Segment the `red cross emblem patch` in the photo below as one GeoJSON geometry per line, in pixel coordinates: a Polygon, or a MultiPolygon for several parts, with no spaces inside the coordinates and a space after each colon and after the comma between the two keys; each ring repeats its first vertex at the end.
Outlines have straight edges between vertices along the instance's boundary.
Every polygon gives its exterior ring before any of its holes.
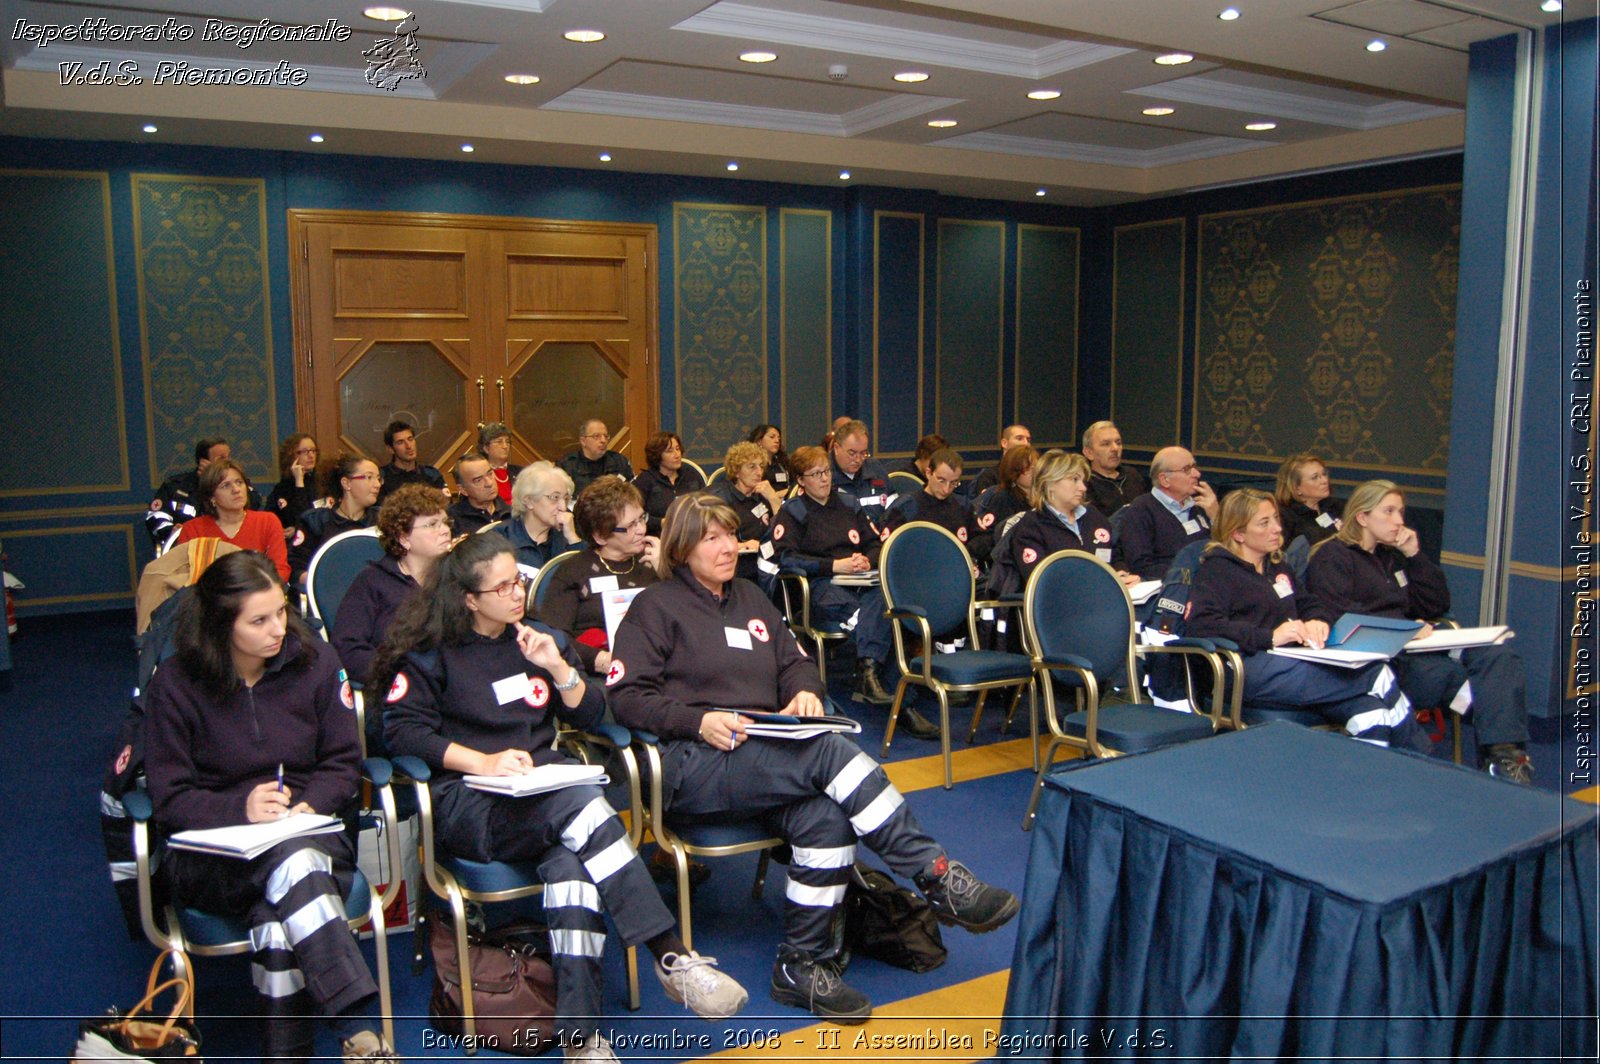
{"type": "Polygon", "coordinates": [[[114,766],[114,773],[119,775],[126,770],[131,760],[132,749],[131,744],[124,747],[116,759],[114,766]]]}
{"type": "Polygon", "coordinates": [[[1037,560],[1038,556],[1037,551],[1030,547],[1025,547],[1022,553],[1022,561],[1026,564],[1031,564],[1037,560]]]}
{"type": "Polygon", "coordinates": [[[751,619],[747,625],[747,629],[754,638],[764,643],[768,641],[770,637],[765,623],[759,619],[751,619]]]}
{"type": "Polygon", "coordinates": [[[848,530],[847,537],[850,542],[854,545],[860,545],[861,539],[859,532],[853,528],[848,530]]]}
{"type": "Polygon", "coordinates": [[[966,527],[963,526],[957,529],[957,536],[960,541],[964,543],[968,541],[968,535],[966,527]]]}
{"type": "Polygon", "coordinates": [[[549,686],[543,678],[534,677],[530,679],[528,692],[524,699],[529,705],[535,708],[542,708],[548,703],[550,692],[549,686]]]}
{"type": "Polygon", "coordinates": [[[780,522],[773,530],[772,536],[775,541],[782,539],[785,533],[786,526],[780,522]]]}
{"type": "Polygon", "coordinates": [[[611,664],[606,674],[606,687],[612,686],[621,681],[625,675],[625,667],[622,661],[614,659],[611,664]]]}
{"type": "Polygon", "coordinates": [[[1111,537],[1110,530],[1105,528],[1097,528],[1094,532],[1094,541],[1098,543],[1106,543],[1110,541],[1111,537]]]}
{"type": "Polygon", "coordinates": [[[980,518],[978,522],[981,528],[986,529],[991,527],[995,520],[995,514],[992,512],[983,514],[980,518]]]}
{"type": "Polygon", "coordinates": [[[349,681],[346,681],[341,684],[340,695],[341,701],[347,709],[354,710],[355,704],[353,689],[349,681]]]}
{"type": "Polygon", "coordinates": [[[386,698],[387,703],[394,703],[405,697],[409,689],[409,683],[404,673],[397,673],[386,698]]]}

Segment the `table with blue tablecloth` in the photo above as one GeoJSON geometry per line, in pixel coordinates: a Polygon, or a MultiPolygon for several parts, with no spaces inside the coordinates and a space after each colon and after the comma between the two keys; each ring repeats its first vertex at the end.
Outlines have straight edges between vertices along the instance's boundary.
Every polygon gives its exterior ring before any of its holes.
{"type": "Polygon", "coordinates": [[[998,1057],[1193,1059],[1595,1059],[1597,991],[1597,814],[1592,806],[1442,762],[1372,746],[1344,736],[1278,723],[1124,758],[1076,763],[1048,776],[1034,829],[998,1057]]]}

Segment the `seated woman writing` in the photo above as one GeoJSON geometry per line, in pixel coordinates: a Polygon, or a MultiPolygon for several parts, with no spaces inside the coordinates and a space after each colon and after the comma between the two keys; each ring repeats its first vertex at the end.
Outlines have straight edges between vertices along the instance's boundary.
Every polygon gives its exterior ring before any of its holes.
{"type": "Polygon", "coordinates": [[[516,775],[539,765],[574,760],[552,748],[558,720],[580,728],[598,723],[605,709],[601,692],[587,683],[566,637],[540,624],[523,624],[526,583],[510,548],[496,535],[474,535],[461,542],[436,567],[422,593],[404,606],[375,667],[375,682],[389,685],[384,714],[386,743],[393,754],[419,757],[430,766],[437,843],[467,860],[538,861],[557,983],[556,1026],[568,1059],[606,1063],[617,1059],[595,1024],[602,1012],[601,961],[607,912],[626,944],[646,946],[658,960],[654,969],[668,996],[708,1019],[728,1018],[743,1008],[747,993],[708,959],[686,949],[624,827],[598,787],[578,786],[522,797],[493,795],[467,787],[463,774],[516,775]]]}
{"type": "MultiPolygon", "coordinates": [[[[1337,535],[1314,548],[1305,576],[1309,588],[1335,615],[1347,612],[1426,621],[1446,616],[1451,608],[1450,594],[1443,571],[1421,550],[1416,532],[1405,525],[1404,495],[1388,480],[1373,480],[1356,487],[1344,509],[1345,520],[1337,535]]],[[[1469,715],[1479,746],[1479,761],[1490,773],[1522,783],[1532,783],[1532,765],[1525,748],[1528,740],[1525,669],[1518,654],[1506,646],[1467,648],[1459,660],[1445,652],[1399,654],[1393,662],[1402,689],[1416,706],[1447,706],[1456,713],[1469,715]]],[[[1418,637],[1432,634],[1432,625],[1425,625],[1418,637]]]]}
{"type": "MultiPolygon", "coordinates": [[[[148,691],[145,767],[157,825],[166,833],[269,821],[302,811],[338,815],[356,799],[360,750],[354,715],[342,701],[337,657],[289,612],[283,580],[263,555],[240,551],[217,559],[198,580],[176,623],[176,656],[158,669],[148,691]]],[[[394,1059],[371,1017],[378,990],[346,921],[342,899],[351,886],[355,857],[351,838],[342,832],[289,839],[249,861],[170,848],[160,869],[174,897],[204,910],[249,917],[254,953],[251,973],[266,1013],[264,1058],[306,1058],[312,1053],[314,1015],[328,1017],[342,1042],[344,1059],[394,1059]]]]}
{"type": "Polygon", "coordinates": [[[179,544],[203,537],[217,537],[242,549],[256,551],[268,557],[282,579],[288,580],[290,570],[283,529],[277,517],[268,512],[248,509],[251,487],[242,467],[231,459],[219,459],[209,464],[199,479],[199,498],[203,514],[182,525],[177,540],[179,544]]]}
{"type": "Polygon", "coordinates": [[[849,878],[858,839],[924,892],[940,921],[983,933],[1005,924],[1019,908],[1012,893],[983,883],[926,834],[876,761],[839,734],[797,741],[748,737],[746,710],[820,717],[824,692],[814,663],[806,657],[769,599],[754,585],[736,578],[738,516],[719,499],[703,495],[678,499],[667,513],[662,542],[662,582],[640,593],[620,627],[606,685],[618,722],[660,735],[669,811],[678,816],[754,819],[792,844],[783,937],[771,980],[772,999],[839,1023],[862,1023],[872,1013],[869,999],[843,982],[834,964],[833,922],[849,878]]]}
{"type": "Polygon", "coordinates": [[[1186,634],[1192,637],[1229,639],[1241,648],[1244,664],[1244,698],[1246,702],[1309,708],[1355,737],[1381,744],[1426,749],[1427,739],[1414,723],[1411,706],[1388,664],[1350,669],[1270,654],[1270,648],[1291,645],[1323,647],[1336,616],[1299,584],[1281,559],[1282,533],[1275,499],[1261,490],[1243,489],[1230,493],[1223,502],[1193,582],[1186,634]]]}
{"type": "Polygon", "coordinates": [[[574,514],[577,535],[587,546],[575,557],[568,559],[551,578],[538,609],[539,620],[574,637],[574,647],[586,672],[602,677],[610,665],[611,657],[605,623],[603,597],[606,592],[645,587],[659,580],[654,565],[659,542],[646,534],[642,499],[636,487],[616,477],[601,477],[589,485],[578,498],[574,514]]]}

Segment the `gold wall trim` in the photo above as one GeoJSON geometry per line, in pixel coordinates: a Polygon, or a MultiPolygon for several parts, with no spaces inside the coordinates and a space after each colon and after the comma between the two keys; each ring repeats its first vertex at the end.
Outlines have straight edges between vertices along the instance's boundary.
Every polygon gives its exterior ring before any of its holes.
{"type": "Polygon", "coordinates": [[[916,220],[918,224],[917,278],[918,282],[916,363],[917,367],[917,438],[925,436],[923,409],[925,348],[926,258],[926,217],[924,213],[874,210],[873,219],[873,253],[872,364],[871,426],[873,451],[878,452],[880,418],[879,411],[880,316],[882,264],[880,252],[880,223],[882,218],[898,218],[916,220]]]}
{"type": "Polygon", "coordinates": [[[0,511],[0,521],[9,522],[21,522],[75,518],[143,515],[149,508],[142,504],[116,504],[101,506],[52,508],[48,509],[0,511]]]}
{"type": "MultiPolygon", "coordinates": [[[[965,226],[999,230],[1000,238],[997,320],[1000,326],[994,353],[997,389],[993,440],[998,441],[1006,427],[1003,408],[1004,334],[1006,319],[1004,276],[1007,262],[1006,245],[1006,223],[999,221],[939,218],[936,223],[941,233],[948,226],[965,226]]],[[[936,270],[935,313],[935,431],[942,431],[942,396],[941,381],[942,359],[942,312],[941,293],[942,281],[936,270]]],[[[950,441],[950,447],[976,449],[988,446],[982,440],[965,443],[950,441]]],[[[942,256],[942,240],[939,252],[942,256]]]]}
{"type": "MultiPolygon", "coordinates": [[[[1542,580],[1569,582],[1577,580],[1579,574],[1577,566],[1549,566],[1512,560],[1507,565],[1509,575],[1542,580]]],[[[1586,575],[1593,576],[1592,572],[1586,575]]]]}
{"type": "Polygon", "coordinates": [[[99,182],[106,253],[106,279],[107,283],[112,366],[116,399],[116,416],[121,478],[118,484],[90,484],[40,489],[0,489],[0,497],[38,497],[87,492],[131,491],[131,464],[128,443],[126,403],[120,342],[120,314],[117,299],[117,277],[111,197],[108,172],[99,171],[51,170],[31,170],[0,168],[0,175],[33,177],[40,176],[95,180],[99,182]]]}
{"type": "Polygon", "coordinates": [[[1440,554],[1440,564],[1482,572],[1486,564],[1484,556],[1444,550],[1440,554]]]}
{"type": "MultiPolygon", "coordinates": [[[[832,288],[834,273],[832,235],[833,212],[829,210],[779,207],[779,246],[778,250],[779,272],[779,320],[778,324],[780,393],[779,418],[783,420],[787,412],[787,343],[786,322],[787,318],[786,291],[787,260],[786,255],[787,218],[791,215],[827,218],[826,237],[827,281],[825,294],[826,338],[824,355],[826,367],[826,375],[824,383],[825,424],[832,425],[833,343],[833,319],[832,288]]],[[[787,437],[787,426],[782,431],[787,437]]]]}
{"type": "MultiPolygon", "coordinates": [[[[1015,423],[1020,417],[1020,396],[1023,387],[1020,362],[1021,349],[1023,280],[1022,273],[1023,235],[1027,232],[1049,232],[1072,233],[1075,237],[1074,329],[1071,339],[1071,378],[1073,382],[1073,408],[1069,413],[1069,438],[1079,436],[1077,408],[1081,390],[1078,385],[1081,355],[1078,334],[1082,325],[1082,228],[1073,226],[1051,226],[1018,222],[1015,258],[1016,290],[1014,301],[1013,400],[1012,418],[1015,423]]],[[[1033,445],[1040,451],[1057,446],[1070,447],[1070,444],[1055,444],[1033,445]]]]}
{"type": "MultiPolygon", "coordinates": [[[[1178,274],[1181,282],[1187,271],[1187,240],[1186,221],[1183,216],[1115,227],[1113,234],[1112,284],[1111,303],[1111,335],[1108,420],[1116,422],[1116,369],[1117,365],[1116,342],[1117,332],[1116,323],[1118,274],[1117,265],[1118,241],[1123,231],[1162,226],[1177,225],[1182,233],[1178,274]]],[[[1186,312],[1186,295],[1180,282],[1177,293],[1179,329],[1176,357],[1176,400],[1171,441],[1181,440],[1182,393],[1184,389],[1184,344],[1188,326],[1186,312]]],[[[1124,447],[1145,446],[1158,450],[1172,444],[1160,443],[1137,445],[1125,442],[1124,447]]]]}
{"type": "Polygon", "coordinates": [[[19,596],[17,603],[18,607],[61,604],[79,602],[100,602],[132,597],[138,581],[138,565],[132,525],[128,524],[103,525],[65,526],[55,528],[12,530],[5,533],[7,539],[79,535],[98,532],[120,532],[124,537],[128,570],[127,591],[90,593],[81,595],[51,596],[23,598],[19,596]]]}

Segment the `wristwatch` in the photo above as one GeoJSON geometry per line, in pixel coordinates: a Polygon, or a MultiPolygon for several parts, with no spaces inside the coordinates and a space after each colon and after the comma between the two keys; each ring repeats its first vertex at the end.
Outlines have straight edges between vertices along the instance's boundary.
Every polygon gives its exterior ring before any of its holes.
{"type": "Polygon", "coordinates": [[[574,690],[579,685],[581,678],[580,671],[576,668],[569,666],[569,676],[567,681],[555,684],[555,691],[563,693],[574,690]]]}

